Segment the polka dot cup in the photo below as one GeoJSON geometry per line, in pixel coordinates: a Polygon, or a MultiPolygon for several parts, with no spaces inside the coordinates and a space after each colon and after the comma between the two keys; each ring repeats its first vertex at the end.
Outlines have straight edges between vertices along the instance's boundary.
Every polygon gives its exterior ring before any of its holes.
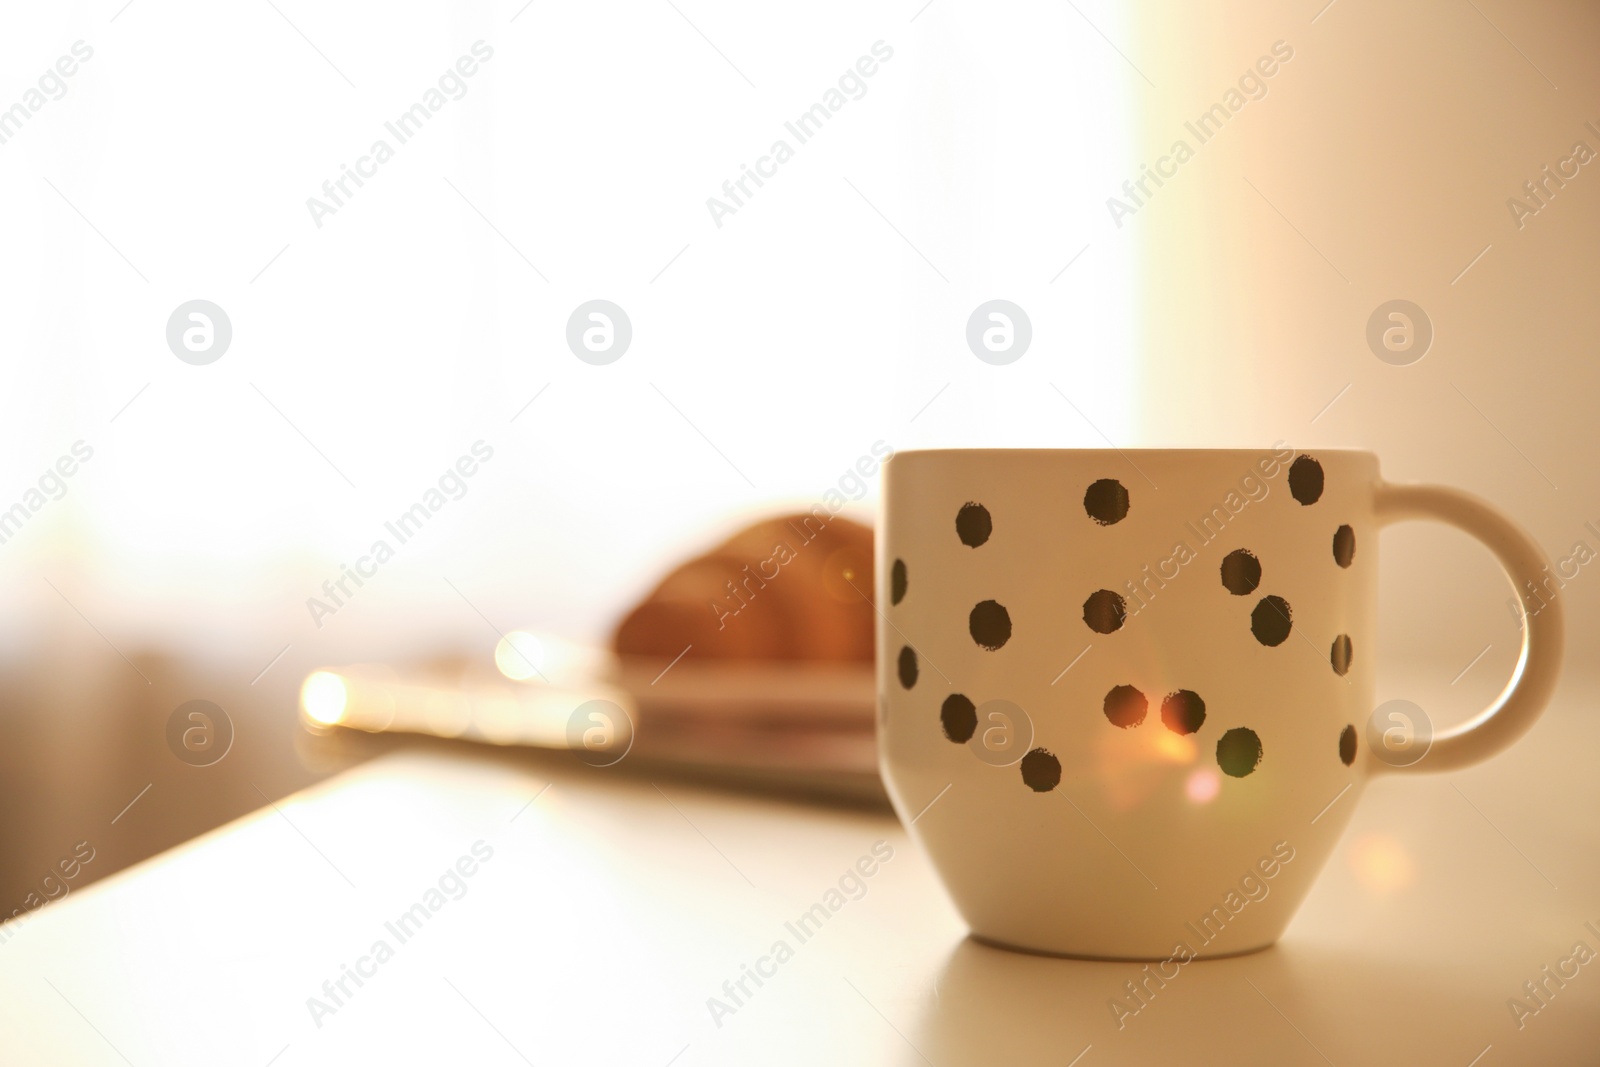
{"type": "Polygon", "coordinates": [[[1526,533],[1487,505],[1452,489],[1384,484],[1372,453],[1277,450],[954,450],[899,453],[885,465],[884,520],[878,541],[880,758],[894,806],[934,863],[976,937],[1001,945],[1064,955],[1136,960],[1229,955],[1265,947],[1278,939],[1332,849],[1370,775],[1405,770],[1450,770],[1485,759],[1531,726],[1553,689],[1562,649],[1561,604],[1554,600],[1528,619],[1519,671],[1495,706],[1402,759],[1367,745],[1374,700],[1378,532],[1387,523],[1426,518],[1455,525],[1486,543],[1518,589],[1538,579],[1546,559],[1526,533]]]}

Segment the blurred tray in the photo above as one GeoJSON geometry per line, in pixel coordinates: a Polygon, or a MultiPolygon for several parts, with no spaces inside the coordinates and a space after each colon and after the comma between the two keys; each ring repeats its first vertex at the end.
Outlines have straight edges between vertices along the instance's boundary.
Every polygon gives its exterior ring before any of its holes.
{"type": "Polygon", "coordinates": [[[312,731],[357,730],[373,733],[403,733],[572,752],[575,757],[600,768],[623,763],[664,766],[699,776],[768,784],[800,785],[857,796],[882,794],[877,772],[874,671],[868,664],[731,663],[608,658],[592,680],[556,675],[556,681],[513,681],[487,670],[401,672],[387,665],[359,664],[313,672],[301,690],[301,718],[312,731]]]}

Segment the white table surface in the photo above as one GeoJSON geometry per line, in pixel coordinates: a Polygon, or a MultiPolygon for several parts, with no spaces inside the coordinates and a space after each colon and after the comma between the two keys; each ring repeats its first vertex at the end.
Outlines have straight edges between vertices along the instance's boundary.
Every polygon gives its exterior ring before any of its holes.
{"type": "Polygon", "coordinates": [[[1569,682],[1548,717],[1514,750],[1470,772],[1375,781],[1309,899],[1278,946],[1256,955],[1190,964],[1120,1030],[1107,1004],[1139,966],[1030,957],[972,943],[931,870],[890,815],[739,794],[554,762],[496,759],[467,750],[402,752],[370,763],[50,905],[26,919],[0,947],[0,1064],[164,1065],[389,1063],[552,1064],[1109,1064],[1594,1064],[1600,1061],[1600,957],[1585,966],[1519,1030],[1506,1003],[1583,941],[1599,953],[1600,839],[1599,727],[1590,688],[1569,682]],[[804,944],[786,928],[880,840],[895,854],[804,944]],[[494,853],[403,945],[384,926],[416,902],[479,840],[494,853]],[[315,1022],[306,1002],[383,938],[395,951],[334,1013],[315,1022]],[[795,951],[734,1013],[714,1021],[706,1003],[783,938],[795,951]]]}

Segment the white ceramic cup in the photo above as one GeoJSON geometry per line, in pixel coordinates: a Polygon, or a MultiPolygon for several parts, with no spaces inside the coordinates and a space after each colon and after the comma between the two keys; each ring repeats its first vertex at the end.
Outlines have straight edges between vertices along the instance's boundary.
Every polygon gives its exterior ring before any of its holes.
{"type": "Polygon", "coordinates": [[[1551,695],[1563,654],[1562,606],[1554,599],[1527,615],[1519,667],[1495,705],[1458,727],[1430,735],[1425,716],[1390,711],[1374,720],[1378,532],[1391,522],[1427,518],[1457,526],[1490,547],[1518,591],[1538,588],[1546,558],[1530,536],[1490,506],[1454,489],[1386,484],[1370,452],[1267,450],[941,450],[897,453],[886,465],[878,564],[879,737],[882,772],[897,810],[936,867],[975,937],[1053,955],[1155,960],[1230,955],[1266,947],[1280,936],[1333,848],[1368,776],[1393,770],[1446,771],[1486,759],[1527,731],[1551,695]]]}

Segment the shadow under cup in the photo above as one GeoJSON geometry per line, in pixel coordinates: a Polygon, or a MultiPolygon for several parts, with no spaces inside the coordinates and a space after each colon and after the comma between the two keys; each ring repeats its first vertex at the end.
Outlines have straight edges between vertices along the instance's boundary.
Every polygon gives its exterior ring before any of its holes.
{"type": "Polygon", "coordinates": [[[975,936],[1001,945],[1055,954],[1136,959],[1230,955],[1271,945],[1288,924],[1351,814],[1368,766],[1357,754],[1374,696],[1378,463],[1370,452],[1266,450],[954,450],[898,453],[885,467],[884,520],[878,544],[880,760],[895,807],[930,857],[975,936]]]}

